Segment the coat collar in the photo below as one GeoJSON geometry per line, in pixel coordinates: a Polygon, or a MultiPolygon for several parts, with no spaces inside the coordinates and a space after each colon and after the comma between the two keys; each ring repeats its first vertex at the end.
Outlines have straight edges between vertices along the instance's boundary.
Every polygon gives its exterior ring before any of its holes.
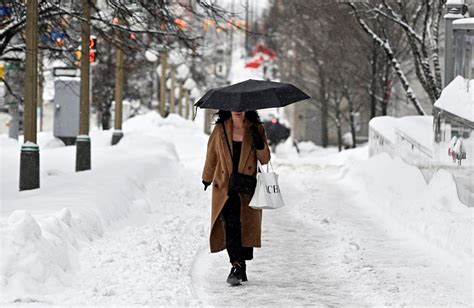
{"type": "MultiPolygon", "coordinates": [[[[250,132],[250,122],[245,120],[244,127],[244,134],[242,142],[239,165],[237,170],[242,173],[244,171],[245,165],[250,154],[252,150],[252,138],[250,132]]],[[[233,123],[231,117],[223,123],[225,127],[229,146],[230,146],[232,154],[233,156],[232,141],[233,127],[233,123]]],[[[227,168],[231,174],[233,170],[232,165],[232,156],[230,155],[226,155],[227,159],[227,168]]],[[[225,139],[224,134],[222,131],[222,139],[226,154],[230,152],[228,148],[225,139]]]]}

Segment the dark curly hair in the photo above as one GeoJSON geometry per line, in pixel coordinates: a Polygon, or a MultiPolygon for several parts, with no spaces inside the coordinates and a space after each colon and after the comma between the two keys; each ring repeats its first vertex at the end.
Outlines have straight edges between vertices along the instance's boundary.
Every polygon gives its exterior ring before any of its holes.
{"type": "MultiPolygon", "coordinates": [[[[257,112],[258,111],[251,110],[253,111],[246,111],[245,114],[245,119],[249,121],[251,123],[255,125],[263,123],[262,122],[257,112]]],[[[222,123],[226,120],[230,118],[231,118],[231,112],[229,111],[220,110],[213,115],[218,118],[217,119],[215,123],[215,124],[222,123]]]]}

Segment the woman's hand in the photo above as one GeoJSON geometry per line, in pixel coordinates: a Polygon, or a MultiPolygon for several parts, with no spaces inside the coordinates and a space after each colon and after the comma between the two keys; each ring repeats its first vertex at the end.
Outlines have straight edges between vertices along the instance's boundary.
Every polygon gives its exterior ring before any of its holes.
{"type": "Polygon", "coordinates": [[[207,182],[206,182],[203,180],[202,182],[204,186],[204,190],[205,192],[209,185],[210,187],[211,183],[207,182]]]}
{"type": "Polygon", "coordinates": [[[263,139],[260,134],[258,129],[257,125],[252,125],[250,128],[250,132],[253,140],[253,144],[256,149],[259,150],[265,149],[264,148],[264,143],[263,139]]]}

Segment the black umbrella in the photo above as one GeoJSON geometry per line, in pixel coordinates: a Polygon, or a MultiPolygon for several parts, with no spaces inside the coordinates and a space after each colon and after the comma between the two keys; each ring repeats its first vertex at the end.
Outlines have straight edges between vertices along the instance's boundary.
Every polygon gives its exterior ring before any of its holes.
{"type": "Polygon", "coordinates": [[[247,111],[260,109],[282,107],[311,97],[309,96],[292,84],[260,80],[255,80],[249,79],[249,80],[228,86],[209,90],[194,106],[202,108],[216,109],[228,111],[247,111]]]}

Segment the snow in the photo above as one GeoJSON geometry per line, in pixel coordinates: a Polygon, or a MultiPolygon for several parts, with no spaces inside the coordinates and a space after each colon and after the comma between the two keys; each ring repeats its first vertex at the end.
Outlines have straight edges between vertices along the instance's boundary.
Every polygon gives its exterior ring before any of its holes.
{"type": "Polygon", "coordinates": [[[460,19],[464,18],[464,15],[460,14],[452,13],[448,13],[444,15],[444,18],[447,19],[460,19]]]}
{"type": "Polygon", "coordinates": [[[446,5],[461,5],[465,4],[465,0],[447,0],[446,3],[446,5]]]}
{"type": "MultiPolygon", "coordinates": [[[[243,288],[230,289],[222,283],[228,273],[227,258],[225,254],[210,256],[204,250],[198,255],[192,276],[197,296],[210,306],[224,306],[231,302],[239,306],[354,306],[419,306],[468,305],[472,303],[470,271],[463,272],[469,265],[469,260],[451,254],[419,237],[392,216],[380,212],[378,202],[371,200],[362,180],[369,174],[371,182],[383,186],[383,180],[391,175],[384,173],[387,161],[377,164],[376,158],[367,160],[367,147],[334,154],[334,149],[324,150],[308,143],[302,148],[300,160],[292,156],[293,150],[287,145],[278,148],[274,165],[281,176],[280,183],[287,206],[276,211],[264,211],[264,247],[256,252],[255,260],[248,263],[249,281],[243,288]],[[342,163],[340,156],[352,156],[353,160],[342,163]],[[357,167],[363,163],[373,166],[368,170],[357,167]],[[460,277],[452,278],[453,271],[460,277]]],[[[420,181],[419,171],[400,162],[393,167],[398,171],[391,180],[394,185],[376,194],[377,198],[382,197],[384,192],[390,192],[383,202],[394,203],[403,190],[405,179],[397,176],[409,176],[417,175],[416,188],[427,187],[420,181]]],[[[391,214],[402,212],[407,208],[392,206],[391,214]]],[[[425,217],[416,216],[410,223],[424,223],[425,217]]],[[[444,208],[432,215],[441,219],[446,213],[444,208]]],[[[473,214],[462,205],[465,214],[473,214]]],[[[455,202],[452,209],[460,210],[455,202]]],[[[448,213],[448,221],[454,217],[448,213]]],[[[452,186],[445,189],[452,192],[452,186]]],[[[460,235],[465,229],[455,234],[460,235]]]]}
{"type": "Polygon", "coordinates": [[[433,149],[433,116],[406,116],[398,119],[396,127],[396,132],[400,135],[408,137],[415,141],[425,149],[432,153],[433,149]]]}
{"type": "Polygon", "coordinates": [[[185,64],[182,64],[178,66],[176,70],[176,77],[181,80],[185,80],[189,74],[190,72],[190,71],[189,67],[185,64]]]}
{"type": "Polygon", "coordinates": [[[474,18],[472,17],[470,18],[463,18],[453,21],[453,24],[458,25],[467,25],[474,24],[474,18]]]}
{"type": "Polygon", "coordinates": [[[450,84],[445,87],[439,99],[435,102],[434,106],[447,111],[453,114],[468,120],[474,123],[474,80],[466,80],[461,76],[457,76],[450,84]]]}
{"type": "Polygon", "coordinates": [[[369,123],[370,128],[376,131],[380,134],[386,139],[393,144],[397,143],[396,142],[396,138],[395,129],[397,127],[397,123],[398,119],[390,116],[382,116],[380,117],[376,117],[372,119],[369,123]]]}
{"type": "MultiPolygon", "coordinates": [[[[452,177],[446,172],[440,170],[427,185],[419,170],[385,154],[368,157],[368,145],[341,152],[332,147],[326,149],[309,142],[298,143],[299,154],[290,140],[278,145],[272,159],[286,205],[279,210],[263,212],[263,248],[255,250],[255,258],[248,263],[249,282],[240,287],[230,288],[224,283],[230,268],[226,253],[209,254],[208,241],[211,191],[203,191],[201,180],[208,136],[203,133],[204,112],[198,112],[195,123],[171,113],[165,120],[155,111],[126,120],[123,125],[124,136],[118,145],[110,146],[113,131],[91,130],[92,170],[74,173],[75,146],[67,147],[49,132],[39,133],[37,143],[40,147],[41,189],[18,192],[19,157],[21,144],[0,134],[0,156],[2,167],[0,178],[1,201],[0,208],[0,304],[76,306],[202,306],[242,306],[472,306],[473,209],[460,204],[452,177]]],[[[373,119],[370,126],[391,140],[397,140],[395,129],[400,124],[405,131],[419,130],[418,126],[406,121],[386,117],[373,119]]],[[[233,52],[232,82],[261,77],[259,70],[244,70],[240,51],[233,52]]]]}
{"type": "Polygon", "coordinates": [[[238,306],[261,305],[387,305],[440,304],[465,305],[471,303],[469,277],[465,269],[472,255],[470,233],[472,210],[458,203],[452,179],[442,172],[427,186],[417,169],[383,155],[368,159],[367,147],[340,152],[334,148],[324,149],[308,142],[299,144],[299,155],[288,141],[278,146],[272,164],[278,174],[286,206],[280,210],[264,212],[263,249],[256,249],[254,261],[249,262],[249,284],[231,290],[224,284],[229,268],[225,252],[209,255],[207,243],[209,230],[210,192],[203,192],[200,179],[207,141],[200,124],[185,120],[174,114],[164,119],[154,112],[128,119],[123,125],[124,137],[118,145],[110,147],[111,131],[91,131],[92,171],[74,173],[74,147],[46,146],[56,140],[45,132],[37,139],[41,150],[41,190],[17,192],[19,144],[3,135],[0,142],[3,169],[1,187],[0,238],[2,250],[0,261],[0,303],[36,303],[44,305],[80,305],[223,306],[233,299],[238,306]]]}
{"type": "Polygon", "coordinates": [[[421,161],[425,162],[433,156],[433,132],[432,128],[433,116],[408,116],[400,118],[396,118],[387,116],[373,118],[369,123],[370,143],[370,151],[371,155],[382,152],[386,152],[393,156],[398,155],[408,162],[413,162],[417,161],[416,165],[421,161]]]}
{"type": "Polygon", "coordinates": [[[350,168],[348,179],[353,180],[358,180],[360,198],[366,201],[364,205],[382,213],[393,218],[399,223],[416,232],[436,245],[450,252],[460,259],[469,260],[473,258],[471,229],[472,225],[472,209],[465,206],[459,201],[454,180],[451,174],[441,169],[427,185],[422,174],[418,168],[408,165],[398,158],[392,159],[387,153],[382,153],[366,161],[361,161],[350,168]]]}
{"type": "MultiPolygon", "coordinates": [[[[115,148],[104,142],[107,138],[109,143],[112,131],[92,134],[93,145],[92,160],[93,171],[74,173],[74,147],[44,148],[44,139],[39,141],[41,148],[41,189],[32,191],[17,192],[19,144],[3,135],[1,141],[2,165],[6,167],[2,173],[2,193],[0,229],[0,236],[2,251],[1,262],[1,302],[11,302],[18,299],[37,297],[40,302],[49,300],[48,294],[52,291],[69,287],[75,282],[73,278],[81,269],[79,251],[103,236],[105,231],[128,225],[134,221],[144,222],[152,210],[151,200],[146,197],[146,186],[159,174],[170,174],[181,165],[174,145],[160,138],[161,135],[169,136],[175,125],[183,124],[174,115],[163,121],[155,112],[142,117],[133,119],[124,124],[125,137],[115,148]],[[161,132],[151,131],[147,134],[146,128],[161,126],[161,132]]],[[[188,123],[186,136],[192,136],[197,127],[194,123],[188,123]]],[[[197,149],[205,136],[199,136],[203,139],[196,138],[197,144],[190,142],[197,149]]],[[[193,158],[187,154],[182,157],[193,158]]]]}

